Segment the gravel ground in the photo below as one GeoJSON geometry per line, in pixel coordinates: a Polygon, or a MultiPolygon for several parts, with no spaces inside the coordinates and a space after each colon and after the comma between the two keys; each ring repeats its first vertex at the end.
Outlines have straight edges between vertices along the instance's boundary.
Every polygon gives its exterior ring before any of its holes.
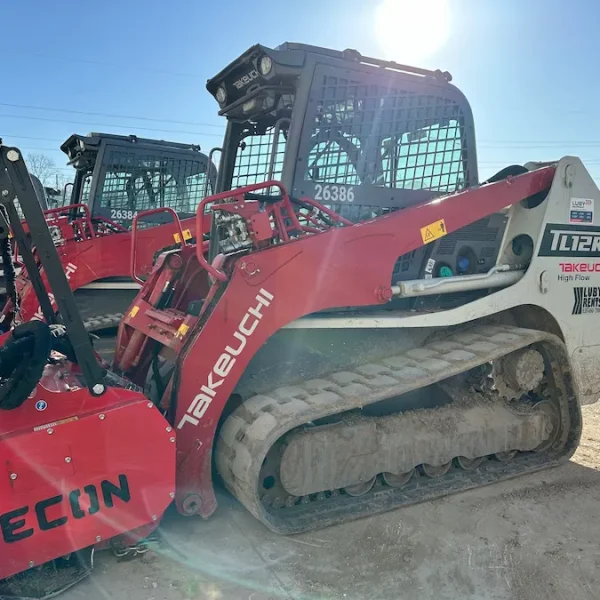
{"type": "Polygon", "coordinates": [[[270,533],[229,496],[222,493],[218,513],[208,521],[169,514],[162,529],[166,541],[160,548],[130,562],[118,562],[108,553],[97,554],[95,575],[60,597],[66,600],[90,600],[112,598],[132,600],[214,600],[339,599],[374,600],[420,599],[545,600],[549,598],[579,600],[600,598],[600,404],[584,407],[585,426],[581,445],[573,460],[558,468],[469,492],[302,535],[284,538],[270,533]]]}

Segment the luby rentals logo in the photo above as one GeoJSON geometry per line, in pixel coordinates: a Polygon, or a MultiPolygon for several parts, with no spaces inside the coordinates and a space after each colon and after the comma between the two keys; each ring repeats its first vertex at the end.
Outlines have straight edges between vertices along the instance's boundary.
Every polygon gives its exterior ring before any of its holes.
{"type": "Polygon", "coordinates": [[[569,223],[593,223],[594,213],[594,200],[587,198],[571,198],[570,202],[569,223]]]}
{"type": "MultiPolygon", "coordinates": [[[[64,270],[67,280],[69,280],[73,274],[77,270],[77,266],[69,262],[64,268],[64,270]]],[[[31,319],[38,320],[43,320],[44,318],[43,312],[39,304],[37,310],[31,319]]],[[[49,298],[52,306],[54,307],[56,306],[54,294],[48,293],[49,298]]]]}
{"type": "Polygon", "coordinates": [[[233,334],[233,339],[224,349],[214,364],[206,379],[206,383],[201,388],[200,393],[195,396],[177,426],[179,430],[187,423],[197,426],[211,404],[217,393],[218,389],[225,381],[236,362],[236,357],[240,356],[246,346],[248,340],[255,332],[264,315],[262,313],[263,309],[268,308],[274,299],[274,295],[261,288],[255,299],[257,303],[256,307],[250,307],[245,313],[233,334]]]}
{"type": "Polygon", "coordinates": [[[600,287],[589,287],[573,287],[574,297],[574,303],[572,313],[574,315],[580,315],[600,312],[600,287]]]}

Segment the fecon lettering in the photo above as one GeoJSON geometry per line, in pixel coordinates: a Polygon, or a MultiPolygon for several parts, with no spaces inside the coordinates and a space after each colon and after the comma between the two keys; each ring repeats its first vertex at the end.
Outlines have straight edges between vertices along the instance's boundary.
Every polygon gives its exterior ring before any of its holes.
{"type": "Polygon", "coordinates": [[[245,348],[247,341],[254,333],[263,317],[262,310],[269,307],[274,298],[272,294],[262,288],[256,298],[257,307],[250,307],[244,315],[233,334],[233,339],[225,348],[223,352],[217,359],[206,379],[206,383],[201,388],[200,393],[196,395],[188,407],[184,415],[177,426],[180,430],[187,422],[197,426],[216,395],[218,389],[224,382],[234,366],[237,359],[245,348]]]}
{"type": "Polygon", "coordinates": [[[32,506],[24,506],[0,515],[0,530],[5,544],[11,544],[31,537],[40,531],[46,531],[65,526],[71,518],[78,520],[114,507],[116,498],[125,503],[130,502],[131,496],[127,475],[120,474],[118,484],[107,480],[101,482],[98,490],[97,486],[92,484],[73,490],[67,494],[60,494],[41,500],[32,506]]]}

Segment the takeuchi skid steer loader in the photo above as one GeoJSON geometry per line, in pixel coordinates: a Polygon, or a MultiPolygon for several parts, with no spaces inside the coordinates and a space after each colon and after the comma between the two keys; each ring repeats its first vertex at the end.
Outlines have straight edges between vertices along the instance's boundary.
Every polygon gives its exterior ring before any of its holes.
{"type": "MultiPolygon", "coordinates": [[[[182,219],[182,232],[185,237],[195,237],[193,218],[199,201],[214,191],[216,170],[212,163],[212,153],[208,156],[196,145],[101,133],[92,133],[86,136],[74,134],[60,146],[75,169],[75,178],[69,198],[65,191],[64,206],[45,207],[46,218],[72,289],[76,291],[75,298],[89,331],[115,329],[139,288],[139,276],[145,276],[151,269],[154,258],[163,248],[175,245],[181,235],[173,221],[174,212],[182,219]],[[138,226],[135,265],[129,263],[132,238],[131,228],[134,223],[138,226]],[[132,266],[136,269],[132,279],[132,266]]],[[[16,311],[18,323],[41,317],[41,310],[26,270],[21,270],[2,312],[2,324],[8,324],[16,311]]],[[[7,256],[2,262],[11,262],[7,256]]]]}
{"type": "Polygon", "coordinates": [[[20,239],[26,239],[11,201],[20,198],[67,332],[64,336],[37,275],[34,286],[53,335],[48,343],[43,323],[21,325],[5,337],[0,356],[0,451],[7,459],[0,490],[0,578],[20,582],[13,574],[98,544],[134,544],[157,524],[171,497],[182,514],[208,517],[218,508],[213,488],[216,477],[266,526],[279,533],[299,532],[472,488],[559,464],[575,451],[581,432],[580,403],[595,401],[600,391],[596,317],[600,308],[600,225],[594,207],[600,193],[580,160],[568,156],[553,164],[512,165],[483,184],[478,183],[472,115],[466,100],[445,75],[343,52],[288,43],[276,50],[256,45],[207,83],[228,120],[217,194],[203,200],[196,211],[196,231],[204,231],[210,208],[211,230],[208,245],[187,243],[161,254],[121,324],[112,369],[101,368],[95,358],[18,150],[1,147],[0,198],[20,239]],[[14,350],[22,345],[27,353],[17,365],[14,350]]]}
{"type": "MultiPolygon", "coordinates": [[[[556,464],[573,453],[580,436],[580,401],[595,400],[600,392],[600,374],[594,367],[600,355],[596,339],[596,260],[600,260],[600,234],[593,206],[599,192],[579,160],[570,157],[549,165],[510,166],[479,186],[470,106],[446,73],[425,71],[344,52],[287,43],[276,50],[255,45],[206,84],[228,121],[217,187],[221,192],[210,198],[212,220],[209,252],[192,245],[164,254],[120,325],[113,369],[143,387],[178,432],[177,507],[183,514],[209,516],[218,506],[213,491],[213,474],[264,524],[280,533],[293,533],[466,489],[556,464]]],[[[196,228],[203,227],[205,215],[201,202],[196,228]]]]}

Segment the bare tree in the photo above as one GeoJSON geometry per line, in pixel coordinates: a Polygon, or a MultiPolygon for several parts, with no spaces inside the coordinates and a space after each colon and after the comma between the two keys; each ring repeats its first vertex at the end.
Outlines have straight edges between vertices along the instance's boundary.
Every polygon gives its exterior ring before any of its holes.
{"type": "Polygon", "coordinates": [[[29,153],[26,158],[28,170],[41,181],[44,186],[54,186],[57,172],[56,164],[53,159],[42,153],[29,153]]]}

